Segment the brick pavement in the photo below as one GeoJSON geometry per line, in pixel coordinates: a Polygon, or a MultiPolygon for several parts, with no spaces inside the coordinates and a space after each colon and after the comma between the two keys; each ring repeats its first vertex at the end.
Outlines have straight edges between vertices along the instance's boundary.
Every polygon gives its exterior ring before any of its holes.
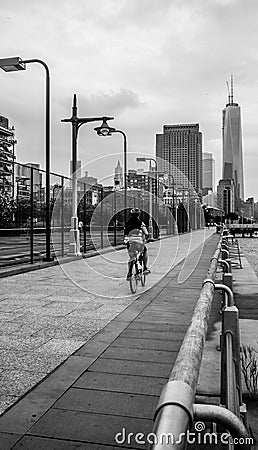
{"type": "Polygon", "coordinates": [[[199,248],[192,251],[187,259],[187,264],[181,263],[168,272],[164,278],[134,301],[98,333],[71,356],[58,368],[0,418],[0,449],[68,449],[97,450],[114,448],[143,448],[143,444],[137,444],[133,438],[130,443],[119,434],[120,442],[116,443],[115,436],[125,428],[126,434],[142,432],[146,436],[152,429],[154,411],[162,388],[169,376],[201,290],[201,286],[219,238],[214,234],[205,244],[204,250],[201,254],[199,248]],[[180,279],[186,279],[181,283],[177,282],[180,273],[180,279]],[[195,270],[191,271],[194,264],[195,270]]]}

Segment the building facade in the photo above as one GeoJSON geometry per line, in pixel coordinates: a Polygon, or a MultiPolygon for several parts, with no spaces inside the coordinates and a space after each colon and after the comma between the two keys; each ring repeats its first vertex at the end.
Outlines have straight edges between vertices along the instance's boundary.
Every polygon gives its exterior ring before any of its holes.
{"type": "Polygon", "coordinates": [[[15,194],[15,172],[14,168],[15,152],[15,147],[16,141],[14,135],[14,127],[10,128],[9,125],[9,119],[3,116],[0,116],[0,186],[4,191],[9,193],[13,198],[15,194]]]}
{"type": "Polygon", "coordinates": [[[234,182],[231,178],[227,180],[220,180],[217,189],[217,205],[220,210],[226,215],[235,212],[235,187],[234,182]]]}
{"type": "Polygon", "coordinates": [[[202,165],[203,169],[203,195],[208,195],[209,193],[214,192],[215,184],[215,161],[212,154],[210,153],[204,152],[203,155],[202,165]]]}
{"type": "Polygon", "coordinates": [[[156,153],[159,172],[170,173],[174,176],[176,183],[186,184],[186,179],[191,184],[198,195],[202,195],[202,134],[199,130],[199,124],[179,124],[175,125],[163,125],[163,134],[156,134],[156,153]]]}

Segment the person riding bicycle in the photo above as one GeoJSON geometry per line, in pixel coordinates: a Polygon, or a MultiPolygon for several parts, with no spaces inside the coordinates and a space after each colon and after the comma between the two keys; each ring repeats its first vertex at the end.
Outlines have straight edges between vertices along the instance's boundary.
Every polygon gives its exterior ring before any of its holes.
{"type": "Polygon", "coordinates": [[[148,256],[147,247],[145,244],[148,237],[148,231],[146,225],[140,219],[140,212],[139,208],[134,208],[130,210],[130,218],[125,227],[124,236],[124,241],[127,246],[129,256],[128,269],[127,280],[131,279],[133,263],[138,253],[141,253],[141,257],[143,264],[143,272],[145,275],[151,273],[147,266],[148,260],[148,256]]]}

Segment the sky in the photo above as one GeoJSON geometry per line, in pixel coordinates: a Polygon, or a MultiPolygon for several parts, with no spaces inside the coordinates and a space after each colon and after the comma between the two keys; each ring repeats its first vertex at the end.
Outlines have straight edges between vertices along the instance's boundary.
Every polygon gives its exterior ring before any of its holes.
{"type": "MultiPolygon", "coordinates": [[[[258,0],[47,0],[1,0],[1,58],[19,56],[23,59],[39,58],[49,66],[51,77],[51,171],[69,176],[69,162],[71,158],[71,123],[62,123],[61,119],[71,117],[72,95],[77,94],[78,117],[113,116],[112,126],[126,133],[128,148],[128,168],[146,167],[146,163],[136,163],[135,158],[142,155],[155,156],[155,135],[162,132],[163,125],[182,123],[199,123],[203,136],[203,151],[213,153],[216,164],[216,184],[221,177],[221,118],[228,96],[226,83],[232,73],[234,77],[234,101],[241,105],[243,143],[245,198],[253,196],[258,200],[257,168],[258,164],[257,140],[258,128],[258,0]]],[[[41,64],[28,64],[25,71],[7,73],[0,71],[0,113],[10,119],[10,126],[15,126],[17,142],[16,153],[18,162],[36,162],[45,168],[44,114],[45,104],[45,72],[41,64]]],[[[79,129],[78,144],[78,159],[82,161],[85,170],[100,180],[107,180],[112,175],[118,159],[123,163],[123,136],[118,133],[110,137],[99,137],[93,130],[100,122],[84,125],[79,129]]]]}

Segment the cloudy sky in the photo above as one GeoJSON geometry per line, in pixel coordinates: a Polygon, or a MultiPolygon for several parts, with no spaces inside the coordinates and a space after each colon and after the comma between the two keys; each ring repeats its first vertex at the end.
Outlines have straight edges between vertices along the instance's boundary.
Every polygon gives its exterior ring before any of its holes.
{"type": "MultiPolygon", "coordinates": [[[[227,100],[226,80],[230,80],[230,74],[234,75],[234,100],[241,105],[245,177],[245,196],[255,196],[258,201],[257,169],[258,165],[257,137],[258,131],[258,0],[43,0],[1,0],[1,57],[20,56],[24,59],[37,58],[44,60],[49,66],[51,74],[51,166],[53,171],[68,175],[71,156],[71,124],[61,123],[61,119],[70,117],[73,93],[78,95],[78,116],[83,117],[110,115],[116,118],[111,124],[126,133],[128,140],[129,168],[136,168],[135,157],[142,153],[155,155],[155,134],[162,132],[163,124],[188,123],[199,123],[203,136],[203,150],[214,154],[216,165],[216,181],[221,177],[221,111],[227,100]]],[[[0,72],[1,105],[0,113],[10,118],[10,126],[15,125],[17,140],[17,161],[22,162],[39,162],[45,168],[44,132],[45,76],[44,69],[38,64],[29,64],[26,71],[13,73],[0,72]]],[[[123,147],[122,136],[118,134],[105,138],[98,137],[93,130],[94,126],[89,123],[80,129],[78,143],[78,157],[92,175],[102,178],[111,174],[118,159],[122,160],[123,147]],[[97,159],[97,163],[87,164],[97,159]]]]}

